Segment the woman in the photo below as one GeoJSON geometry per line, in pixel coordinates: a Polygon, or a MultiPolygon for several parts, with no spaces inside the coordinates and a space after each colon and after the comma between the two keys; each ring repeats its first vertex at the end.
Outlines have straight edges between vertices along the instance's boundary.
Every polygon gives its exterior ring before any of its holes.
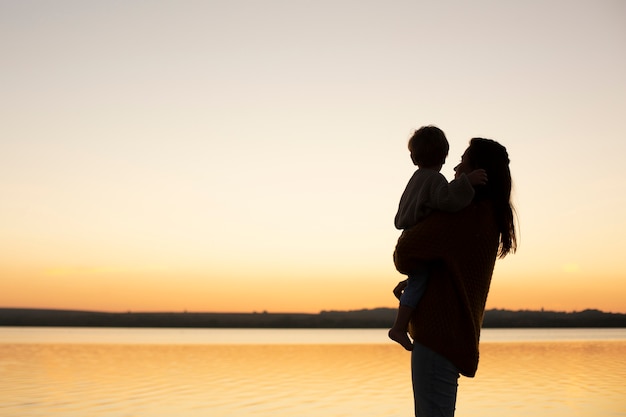
{"type": "MultiPolygon", "coordinates": [[[[414,227],[403,232],[398,241],[394,255],[395,266],[402,274],[409,274],[425,261],[435,264],[425,293],[412,316],[409,331],[414,341],[411,364],[416,417],[454,416],[459,374],[470,377],[475,375],[478,363],[478,346],[485,305],[496,258],[502,258],[516,249],[516,236],[511,201],[511,179],[507,149],[491,139],[473,138],[460,163],[455,169],[456,176],[481,168],[486,170],[488,178],[486,185],[476,187],[475,198],[470,206],[456,213],[435,212],[414,227]]],[[[398,297],[406,284],[403,280],[393,291],[398,297]]]]}

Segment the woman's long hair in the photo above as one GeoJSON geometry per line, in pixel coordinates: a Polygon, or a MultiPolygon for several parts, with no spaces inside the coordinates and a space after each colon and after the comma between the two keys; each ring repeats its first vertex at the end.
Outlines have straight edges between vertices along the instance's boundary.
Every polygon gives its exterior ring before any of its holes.
{"type": "Polygon", "coordinates": [[[510,253],[514,253],[517,247],[514,217],[514,209],[511,202],[512,181],[509,166],[509,158],[506,148],[497,142],[489,139],[479,138],[472,138],[469,147],[466,152],[468,163],[473,169],[481,168],[486,170],[488,178],[487,185],[476,187],[475,201],[488,199],[493,202],[497,225],[500,235],[500,245],[498,255],[501,259],[510,253]]]}

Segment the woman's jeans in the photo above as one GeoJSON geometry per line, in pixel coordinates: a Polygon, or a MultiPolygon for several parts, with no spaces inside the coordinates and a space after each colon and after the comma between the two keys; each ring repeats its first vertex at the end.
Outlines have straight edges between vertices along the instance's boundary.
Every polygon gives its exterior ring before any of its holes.
{"type": "Polygon", "coordinates": [[[457,368],[447,359],[435,352],[415,342],[412,353],[411,360],[412,377],[416,417],[454,417],[459,373],[457,368]]]}

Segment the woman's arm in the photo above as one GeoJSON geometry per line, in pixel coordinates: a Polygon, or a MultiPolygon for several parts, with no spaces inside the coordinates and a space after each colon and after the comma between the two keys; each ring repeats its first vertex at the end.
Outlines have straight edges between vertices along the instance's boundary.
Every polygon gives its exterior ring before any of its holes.
{"type": "Polygon", "coordinates": [[[488,250],[492,249],[490,245],[498,246],[499,236],[491,202],[487,200],[472,204],[459,212],[451,213],[436,210],[413,227],[402,232],[398,240],[393,256],[394,262],[397,270],[404,275],[408,275],[416,271],[424,262],[437,261],[453,261],[460,254],[476,251],[478,246],[483,247],[488,241],[488,250]]]}
{"type": "Polygon", "coordinates": [[[407,287],[408,283],[408,279],[402,281],[400,281],[393,290],[393,292],[396,297],[396,298],[400,299],[403,292],[406,287],[407,287]]]}

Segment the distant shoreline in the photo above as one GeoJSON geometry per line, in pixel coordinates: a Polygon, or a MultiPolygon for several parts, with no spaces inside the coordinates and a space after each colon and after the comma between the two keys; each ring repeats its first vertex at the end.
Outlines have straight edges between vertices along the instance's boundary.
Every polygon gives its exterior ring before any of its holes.
{"type": "MultiPolygon", "coordinates": [[[[115,313],[91,311],[40,309],[0,308],[0,326],[84,327],[181,328],[389,328],[393,322],[395,315],[395,309],[383,308],[346,311],[323,311],[317,314],[299,313],[233,313],[173,312],[137,312],[115,313]]],[[[537,311],[523,310],[517,311],[509,310],[494,309],[485,311],[483,328],[626,328],[626,314],[616,313],[608,313],[597,310],[586,310],[578,312],[537,311]]]]}

